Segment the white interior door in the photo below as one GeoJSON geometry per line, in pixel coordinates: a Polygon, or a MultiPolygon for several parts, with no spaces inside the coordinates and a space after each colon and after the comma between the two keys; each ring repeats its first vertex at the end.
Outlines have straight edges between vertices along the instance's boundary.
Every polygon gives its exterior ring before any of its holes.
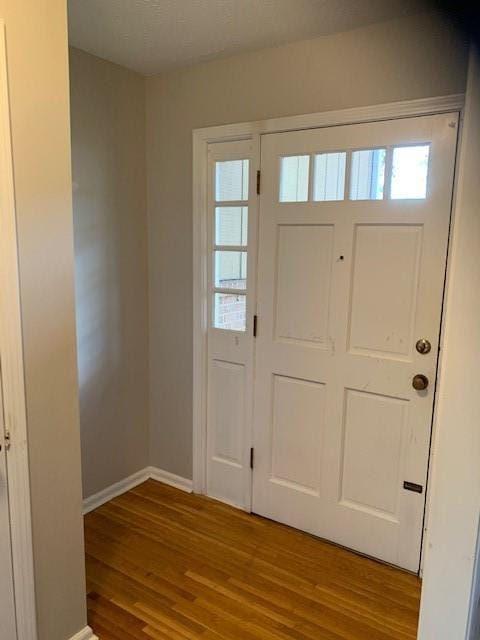
{"type": "Polygon", "coordinates": [[[4,434],[3,415],[3,405],[0,391],[0,444],[1,448],[0,453],[0,630],[0,635],[3,640],[16,640],[15,604],[14,597],[11,542],[9,508],[8,497],[8,488],[4,434]]]}
{"type": "Polygon", "coordinates": [[[262,136],[262,186],[260,209],[254,433],[253,511],[413,571],[419,568],[429,449],[457,134],[457,114],[441,115],[262,136]],[[418,373],[429,379],[426,390],[416,390],[411,383],[418,373]],[[425,354],[415,348],[420,339],[428,340],[432,348],[425,354]]]}

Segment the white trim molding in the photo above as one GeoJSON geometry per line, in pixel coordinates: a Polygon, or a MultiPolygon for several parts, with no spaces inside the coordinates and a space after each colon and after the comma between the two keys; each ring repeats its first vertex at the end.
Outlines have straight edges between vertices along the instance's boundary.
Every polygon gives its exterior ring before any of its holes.
{"type": "Polygon", "coordinates": [[[83,513],[86,514],[118,496],[126,492],[144,482],[150,477],[149,472],[149,468],[147,467],[109,486],[103,490],[84,499],[83,504],[83,513]]]}
{"type": "MultiPolygon", "coordinates": [[[[238,123],[201,128],[193,130],[194,141],[217,142],[250,138],[254,134],[265,134],[342,125],[355,124],[378,121],[462,111],[465,103],[465,93],[444,96],[411,100],[338,110],[313,113],[309,114],[283,117],[251,122],[238,123]]],[[[194,160],[198,157],[194,149],[194,160]]]]}
{"type": "Polygon", "coordinates": [[[208,220],[207,201],[207,186],[208,144],[218,142],[252,139],[256,136],[265,134],[395,119],[462,111],[465,100],[464,93],[445,96],[421,99],[287,117],[252,122],[224,125],[193,130],[193,351],[193,490],[198,493],[206,493],[206,438],[207,428],[206,421],[207,409],[206,405],[207,391],[207,288],[207,224],[208,220]]]}
{"type": "Polygon", "coordinates": [[[208,134],[206,138],[199,131],[193,131],[193,138],[193,422],[192,426],[193,446],[192,458],[193,462],[193,491],[203,494],[206,488],[206,445],[207,375],[207,346],[208,312],[206,300],[208,288],[208,266],[206,257],[208,249],[207,186],[208,164],[208,134]]]}
{"type": "Polygon", "coordinates": [[[85,627],[85,628],[80,631],[70,638],[68,639],[71,640],[99,640],[98,636],[95,635],[92,629],[88,626],[85,627]]]}
{"type": "Polygon", "coordinates": [[[11,445],[7,455],[8,488],[17,634],[17,640],[36,640],[37,636],[30,494],[26,406],[23,355],[23,344],[19,280],[15,198],[10,123],[5,22],[0,19],[0,288],[2,292],[0,299],[0,342],[2,375],[1,380],[3,396],[5,428],[9,433],[11,445]]]}
{"type": "Polygon", "coordinates": [[[192,493],[192,481],[188,479],[156,467],[149,466],[111,485],[103,490],[84,499],[83,504],[83,513],[85,515],[116,497],[125,493],[149,479],[152,479],[186,492],[192,493]]]}
{"type": "Polygon", "coordinates": [[[164,484],[168,485],[188,493],[191,493],[193,489],[193,483],[191,479],[188,479],[156,467],[149,467],[149,477],[164,484]]]}

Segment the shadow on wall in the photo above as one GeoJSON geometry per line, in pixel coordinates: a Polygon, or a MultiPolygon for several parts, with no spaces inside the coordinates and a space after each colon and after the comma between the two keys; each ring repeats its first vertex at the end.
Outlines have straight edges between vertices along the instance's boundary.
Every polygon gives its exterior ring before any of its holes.
{"type": "MultiPolygon", "coordinates": [[[[73,187],[76,284],[77,349],[80,393],[82,452],[82,464],[88,487],[89,470],[105,464],[104,451],[113,449],[109,430],[102,429],[101,425],[120,424],[126,408],[123,404],[127,402],[127,389],[122,389],[123,372],[127,363],[123,340],[122,291],[119,282],[121,240],[114,213],[117,207],[114,176],[108,176],[110,168],[107,160],[100,161],[92,149],[91,157],[80,159],[77,148],[73,154],[77,159],[73,164],[74,180],[73,187]],[[99,192],[95,185],[89,184],[89,175],[82,175],[82,166],[98,176],[106,176],[108,184],[99,192]]],[[[115,447],[115,458],[123,455],[122,447],[115,447]]],[[[118,459],[115,464],[123,462],[118,459]]]]}
{"type": "Polygon", "coordinates": [[[79,376],[83,485],[84,496],[88,497],[148,466],[148,312],[147,229],[145,181],[145,79],[135,73],[76,49],[70,49],[70,62],[73,198],[76,286],[77,342],[79,376]]]}

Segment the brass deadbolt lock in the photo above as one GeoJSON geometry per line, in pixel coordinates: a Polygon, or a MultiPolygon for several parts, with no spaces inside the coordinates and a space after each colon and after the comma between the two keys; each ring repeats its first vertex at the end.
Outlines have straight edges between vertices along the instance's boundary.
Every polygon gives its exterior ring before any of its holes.
{"type": "Polygon", "coordinates": [[[423,338],[424,339],[419,339],[416,343],[416,350],[421,354],[428,354],[431,350],[431,344],[428,340],[423,338]]]}

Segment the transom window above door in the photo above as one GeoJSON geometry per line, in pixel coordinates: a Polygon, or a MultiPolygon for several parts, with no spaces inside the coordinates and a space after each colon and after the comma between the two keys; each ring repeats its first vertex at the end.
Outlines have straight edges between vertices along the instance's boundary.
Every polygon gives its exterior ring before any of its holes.
{"type": "Polygon", "coordinates": [[[430,144],[413,144],[383,148],[360,149],[320,152],[309,155],[292,155],[280,157],[278,194],[280,203],[291,203],[354,200],[374,200],[425,199],[427,196],[430,144]]]}

